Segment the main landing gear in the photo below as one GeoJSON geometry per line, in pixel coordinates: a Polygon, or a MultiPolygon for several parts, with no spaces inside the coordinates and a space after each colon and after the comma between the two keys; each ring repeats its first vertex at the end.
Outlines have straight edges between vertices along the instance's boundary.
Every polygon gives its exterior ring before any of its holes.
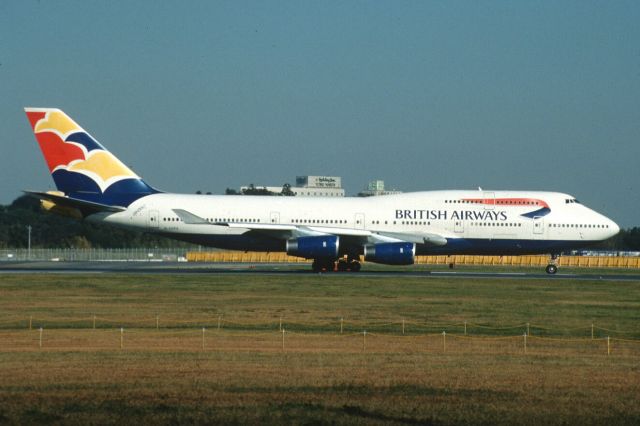
{"type": "Polygon", "coordinates": [[[359,272],[361,268],[361,265],[359,261],[352,259],[349,260],[341,259],[337,261],[337,270],[339,271],[350,272],[359,272]]]}
{"type": "Polygon", "coordinates": [[[314,259],[313,263],[312,264],[312,270],[315,272],[329,272],[333,271],[335,266],[335,262],[333,260],[323,259],[314,259]]]}
{"type": "Polygon", "coordinates": [[[359,272],[361,268],[361,264],[358,260],[341,258],[337,262],[331,259],[314,259],[312,266],[312,270],[315,272],[331,272],[335,271],[346,272],[359,272]]]}
{"type": "Polygon", "coordinates": [[[545,269],[547,274],[551,274],[552,275],[556,273],[558,269],[557,262],[558,264],[559,259],[559,255],[556,254],[552,254],[549,263],[546,267],[545,269]]]}

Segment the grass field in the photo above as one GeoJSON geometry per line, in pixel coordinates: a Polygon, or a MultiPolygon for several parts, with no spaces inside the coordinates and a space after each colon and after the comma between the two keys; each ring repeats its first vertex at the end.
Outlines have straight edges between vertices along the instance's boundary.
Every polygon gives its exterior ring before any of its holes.
{"type": "Polygon", "coordinates": [[[199,275],[34,274],[0,276],[0,424],[51,423],[76,424],[154,423],[416,424],[640,424],[640,281],[535,280],[359,277],[346,275],[199,275]],[[524,336],[527,322],[530,329],[525,353],[524,336]],[[613,338],[607,356],[606,335],[613,338]]]}

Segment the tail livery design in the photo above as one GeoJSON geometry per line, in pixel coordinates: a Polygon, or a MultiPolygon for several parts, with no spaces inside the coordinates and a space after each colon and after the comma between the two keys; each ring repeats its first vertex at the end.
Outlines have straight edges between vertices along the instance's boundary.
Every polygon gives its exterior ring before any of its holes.
{"type": "Polygon", "coordinates": [[[58,190],[70,198],[105,205],[126,207],[140,197],[158,192],[151,187],[99,143],[87,132],[59,109],[41,108],[25,108],[25,111],[58,190]]]}

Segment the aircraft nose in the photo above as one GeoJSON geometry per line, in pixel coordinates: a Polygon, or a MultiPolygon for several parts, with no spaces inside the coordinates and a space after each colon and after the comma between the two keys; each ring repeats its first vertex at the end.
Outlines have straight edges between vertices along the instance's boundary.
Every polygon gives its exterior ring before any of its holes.
{"type": "Polygon", "coordinates": [[[609,221],[609,229],[611,233],[611,236],[615,236],[616,235],[620,232],[620,228],[614,221],[610,220],[609,221]]]}

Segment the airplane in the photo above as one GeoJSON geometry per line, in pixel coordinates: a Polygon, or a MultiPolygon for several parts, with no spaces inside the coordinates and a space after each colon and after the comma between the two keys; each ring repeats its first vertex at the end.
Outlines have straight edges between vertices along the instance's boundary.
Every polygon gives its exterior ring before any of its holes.
{"type": "Polygon", "coordinates": [[[417,255],[503,255],[550,254],[550,260],[545,272],[556,274],[558,256],[564,251],[585,247],[616,235],[620,229],[615,222],[583,205],[573,196],[555,192],[466,190],[445,190],[405,193],[370,197],[349,197],[339,198],[207,195],[165,193],[149,185],[60,109],[50,108],[25,108],[26,114],[58,191],[23,191],[41,200],[42,207],[46,210],[94,223],[101,223],[155,234],[200,245],[232,250],[282,252],[312,260],[312,271],[360,271],[362,255],[367,262],[391,265],[412,265],[417,255]]]}

